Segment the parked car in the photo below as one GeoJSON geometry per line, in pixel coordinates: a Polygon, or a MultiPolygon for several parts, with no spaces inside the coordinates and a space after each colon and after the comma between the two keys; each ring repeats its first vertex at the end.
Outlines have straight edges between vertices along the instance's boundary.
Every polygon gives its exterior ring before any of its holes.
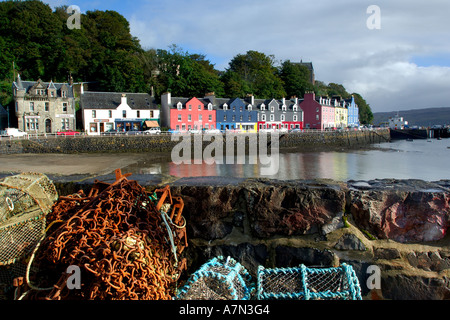
{"type": "Polygon", "coordinates": [[[28,134],[16,128],[7,128],[6,130],[2,131],[1,135],[3,136],[18,137],[24,137],[28,134]]]}
{"type": "Polygon", "coordinates": [[[114,135],[118,134],[118,131],[116,130],[107,130],[109,131],[102,132],[101,135],[114,135]]]}
{"type": "Polygon", "coordinates": [[[73,130],[64,130],[66,131],[61,131],[57,132],[57,135],[60,136],[72,136],[81,135],[81,133],[73,130]]]}
{"type": "Polygon", "coordinates": [[[144,134],[161,134],[161,129],[158,127],[153,127],[155,128],[151,128],[148,130],[144,131],[144,134]]]}
{"type": "Polygon", "coordinates": [[[203,132],[200,130],[196,129],[193,129],[189,130],[189,133],[194,134],[200,134],[203,132]]]}
{"type": "Polygon", "coordinates": [[[286,128],[281,128],[277,130],[281,133],[287,133],[290,131],[286,128]]]}
{"type": "Polygon", "coordinates": [[[209,130],[205,130],[204,133],[207,134],[221,134],[222,132],[218,129],[207,129],[209,130]]]}
{"type": "Polygon", "coordinates": [[[300,133],[304,130],[297,128],[291,130],[288,132],[293,133],[300,133]]]}
{"type": "Polygon", "coordinates": [[[142,131],[134,130],[130,130],[126,132],[126,135],[141,135],[142,133],[142,131]]]}

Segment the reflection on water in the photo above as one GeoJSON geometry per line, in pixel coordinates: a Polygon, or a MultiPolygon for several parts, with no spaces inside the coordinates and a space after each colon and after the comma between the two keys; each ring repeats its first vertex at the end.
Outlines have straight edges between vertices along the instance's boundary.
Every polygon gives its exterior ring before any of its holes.
{"type": "Polygon", "coordinates": [[[339,181],[382,179],[386,178],[407,179],[419,179],[433,181],[444,179],[450,179],[450,173],[448,160],[450,155],[450,140],[443,139],[430,142],[426,140],[404,141],[374,145],[375,149],[371,150],[359,150],[343,152],[285,153],[279,154],[279,164],[272,162],[272,171],[280,170],[268,176],[262,174],[263,170],[268,168],[255,159],[244,158],[224,159],[224,163],[234,162],[234,164],[183,164],[179,165],[169,162],[146,164],[141,163],[136,166],[130,166],[127,170],[133,173],[146,174],[162,173],[180,177],[221,176],[251,178],[259,177],[284,180],[297,179],[331,179],[339,181]]]}

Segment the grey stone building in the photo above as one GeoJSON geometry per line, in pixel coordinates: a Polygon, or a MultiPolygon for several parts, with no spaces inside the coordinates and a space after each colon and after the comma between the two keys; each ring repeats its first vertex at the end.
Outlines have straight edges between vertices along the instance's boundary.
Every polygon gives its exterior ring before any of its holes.
{"type": "Polygon", "coordinates": [[[23,131],[32,134],[55,133],[59,131],[76,130],[75,106],[73,86],[69,83],[64,83],[44,82],[40,79],[37,81],[22,81],[19,75],[13,83],[13,93],[15,105],[15,114],[18,120],[18,128],[23,131]]]}

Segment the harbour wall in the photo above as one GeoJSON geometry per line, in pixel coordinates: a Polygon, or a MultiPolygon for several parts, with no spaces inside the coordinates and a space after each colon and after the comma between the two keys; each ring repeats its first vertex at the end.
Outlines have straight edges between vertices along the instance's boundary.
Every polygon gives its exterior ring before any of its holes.
{"type": "MultiPolygon", "coordinates": [[[[98,137],[90,136],[78,137],[38,138],[18,140],[1,139],[0,144],[0,154],[43,153],[60,153],[64,154],[83,153],[109,153],[152,152],[170,152],[186,137],[191,138],[191,149],[193,153],[196,144],[199,140],[203,150],[214,141],[214,138],[205,139],[195,135],[182,136],[177,134],[174,141],[171,135],[163,135],[127,136],[119,135],[117,136],[104,136],[98,137]]],[[[295,148],[306,151],[334,149],[357,148],[372,144],[390,141],[389,129],[380,130],[329,132],[311,132],[279,134],[279,148],[295,148]]],[[[223,139],[223,148],[226,149],[227,141],[234,138],[234,147],[236,151],[243,146],[248,153],[249,146],[256,142],[260,146],[260,138],[258,134],[237,134],[233,135],[225,135],[223,139]]],[[[269,148],[272,144],[271,134],[267,134],[265,142],[269,148]]]]}
{"type": "MultiPolygon", "coordinates": [[[[147,176],[131,176],[150,191],[169,184],[173,196],[181,196],[185,204],[183,214],[186,220],[189,245],[185,252],[188,262],[188,275],[193,273],[203,264],[213,257],[230,256],[239,262],[254,276],[260,264],[268,268],[295,267],[301,264],[312,267],[331,267],[346,263],[353,266],[360,282],[363,298],[368,299],[417,300],[433,300],[450,299],[450,256],[448,228],[450,224],[450,181],[428,182],[413,180],[387,180],[336,182],[331,180],[283,181],[262,179],[224,178],[184,178],[166,183],[163,178],[159,183],[155,176],[149,185],[147,176]]],[[[93,183],[88,181],[73,183],[54,181],[59,193],[65,195],[82,189],[88,192],[93,183]]],[[[111,175],[97,178],[108,183],[115,181],[111,175]]]]}

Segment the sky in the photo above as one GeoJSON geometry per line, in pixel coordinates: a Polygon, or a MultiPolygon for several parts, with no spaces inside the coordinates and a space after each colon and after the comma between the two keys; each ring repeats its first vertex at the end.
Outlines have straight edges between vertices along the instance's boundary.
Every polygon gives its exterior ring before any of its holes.
{"type": "Polygon", "coordinates": [[[318,0],[314,1],[284,0],[116,0],[109,1],[92,0],[43,0],[53,7],[64,5],[77,5],[83,12],[95,10],[115,10],[129,20],[132,35],[138,38],[144,48],[167,49],[173,43],[191,53],[205,54],[218,70],[225,70],[234,56],[253,50],[276,56],[276,61],[313,62],[316,79],[328,83],[334,82],[344,85],[347,91],[360,93],[370,105],[373,112],[397,111],[437,107],[450,107],[450,1],[444,0],[421,1],[417,0],[318,0]]]}

